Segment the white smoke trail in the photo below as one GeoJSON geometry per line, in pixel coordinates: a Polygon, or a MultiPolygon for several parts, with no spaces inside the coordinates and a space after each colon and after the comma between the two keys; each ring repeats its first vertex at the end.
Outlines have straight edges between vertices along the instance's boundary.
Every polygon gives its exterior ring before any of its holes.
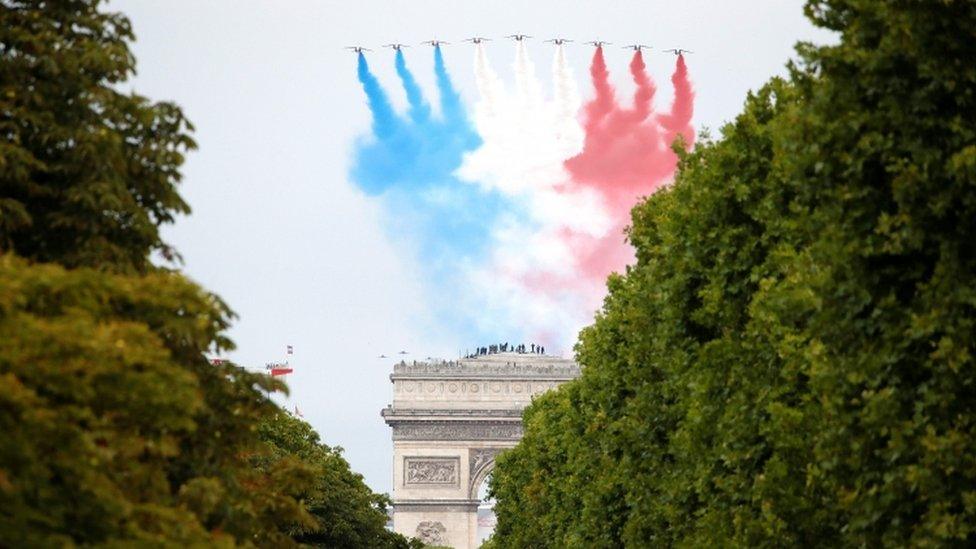
{"type": "Polygon", "coordinates": [[[544,289],[565,287],[557,281],[571,279],[575,273],[574,256],[560,233],[565,230],[600,233],[609,224],[598,197],[589,191],[566,192],[569,178],[562,163],[582,150],[583,130],[577,118],[581,103],[579,92],[561,46],[557,46],[552,65],[553,90],[551,98],[546,99],[524,42],[516,43],[514,65],[515,89],[509,94],[490,67],[485,49],[478,46],[475,53],[475,70],[480,98],[475,109],[475,124],[483,141],[480,147],[466,156],[458,173],[461,178],[515,198],[526,207],[524,212],[513,212],[494,232],[492,267],[486,270],[473,268],[467,274],[475,291],[472,296],[492,296],[481,303],[465,304],[478,308],[485,332],[510,333],[514,325],[523,331],[522,335],[542,337],[551,341],[568,341],[591,314],[581,303],[580,297],[569,291],[551,292],[544,289]]]}
{"type": "Polygon", "coordinates": [[[534,108],[539,106],[542,101],[541,86],[536,76],[534,65],[529,57],[524,41],[519,40],[516,44],[516,57],[513,67],[515,75],[517,94],[519,101],[523,103],[525,108],[534,108]]]}
{"type": "Polygon", "coordinates": [[[485,110],[485,115],[490,116],[494,116],[497,110],[497,106],[500,96],[505,92],[497,75],[490,66],[482,43],[477,43],[475,50],[475,73],[477,86],[481,99],[477,108],[485,110]]]}
{"type": "Polygon", "coordinates": [[[581,98],[573,74],[566,61],[564,47],[560,44],[555,50],[552,70],[554,91],[555,115],[555,128],[557,132],[557,139],[564,147],[568,157],[581,149],[584,137],[583,127],[579,124],[577,117],[581,107],[581,98]]]}

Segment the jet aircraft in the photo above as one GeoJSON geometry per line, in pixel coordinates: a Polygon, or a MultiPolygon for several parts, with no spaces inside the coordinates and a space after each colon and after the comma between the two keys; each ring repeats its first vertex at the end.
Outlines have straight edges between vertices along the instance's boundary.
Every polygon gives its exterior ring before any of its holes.
{"type": "Polygon", "coordinates": [[[681,55],[684,53],[695,53],[689,50],[678,48],[674,48],[672,49],[665,50],[663,51],[673,53],[676,55],[681,55]]]}
{"type": "Polygon", "coordinates": [[[425,41],[420,44],[429,45],[433,47],[439,47],[439,46],[448,44],[450,43],[442,40],[435,39],[425,41]]]}
{"type": "Polygon", "coordinates": [[[633,44],[631,45],[623,46],[624,49],[631,49],[635,51],[639,51],[643,49],[652,49],[650,48],[652,47],[641,44],[633,44]]]}
{"type": "Polygon", "coordinates": [[[347,46],[345,49],[351,50],[357,53],[362,53],[365,51],[372,51],[371,49],[359,46],[347,46]]]}
{"type": "Polygon", "coordinates": [[[563,38],[555,38],[547,40],[545,42],[554,44],[555,45],[562,45],[566,43],[572,42],[572,40],[563,38]]]}
{"type": "Polygon", "coordinates": [[[382,47],[387,47],[391,48],[396,51],[400,51],[401,49],[405,47],[409,47],[408,45],[400,43],[390,43],[392,44],[387,44],[382,47]]]}
{"type": "Polygon", "coordinates": [[[473,37],[464,40],[465,42],[469,42],[475,44],[479,44],[483,42],[484,41],[488,41],[492,40],[490,38],[478,37],[473,37]]]}
{"type": "Polygon", "coordinates": [[[601,46],[612,44],[612,43],[606,41],[598,40],[594,40],[596,41],[592,41],[586,42],[586,44],[595,46],[596,47],[603,47],[601,46]]]}
{"type": "Polygon", "coordinates": [[[506,38],[510,38],[516,41],[521,41],[527,38],[531,38],[532,37],[527,35],[521,34],[512,34],[514,35],[510,35],[506,36],[506,38]]]}

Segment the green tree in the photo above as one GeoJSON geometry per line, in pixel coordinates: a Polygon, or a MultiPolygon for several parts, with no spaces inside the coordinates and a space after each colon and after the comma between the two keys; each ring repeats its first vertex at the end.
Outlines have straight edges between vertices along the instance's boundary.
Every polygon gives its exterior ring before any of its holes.
{"type": "Polygon", "coordinates": [[[123,14],[100,11],[101,0],[70,0],[50,2],[31,0],[0,0],[0,190],[0,247],[36,261],[54,261],[70,267],[86,266],[140,273],[152,269],[148,254],[156,250],[170,257],[175,253],[160,239],[159,226],[190,210],[177,191],[184,151],[196,146],[188,133],[191,126],[177,106],[167,102],[154,103],[133,93],[120,93],[119,88],[135,71],[135,62],[127,44],[134,38],[129,21],[123,14]]]}
{"type": "Polygon", "coordinates": [[[0,547],[96,546],[293,546],[317,534],[350,541],[347,547],[374,547],[373,541],[404,542],[401,538],[376,532],[381,497],[371,494],[334,451],[296,451],[282,458],[283,447],[264,439],[259,427],[282,415],[266,394],[286,389],[282,383],[225,362],[211,363],[206,356],[233,348],[225,333],[233,314],[225,303],[176,272],[154,266],[150,254],[176,255],[160,238],[158,226],[189,210],[177,192],[183,153],[192,148],[191,128],[178,107],[118,91],[136,66],[128,46],[134,35],[122,14],[100,11],[100,0],[32,1],[0,0],[0,345],[0,547]]]}
{"type": "Polygon", "coordinates": [[[341,448],[328,446],[321,443],[318,435],[308,423],[281,411],[260,423],[259,435],[270,447],[270,453],[254,458],[260,469],[269,470],[285,462],[293,461],[311,468],[314,480],[308,484],[302,496],[307,510],[317,520],[315,525],[296,524],[291,533],[292,537],[301,544],[322,547],[399,548],[417,547],[398,534],[388,531],[385,526],[388,519],[387,510],[390,504],[388,496],[373,493],[363,481],[362,476],[351,471],[348,462],[342,457],[341,448]]]}
{"type": "Polygon", "coordinates": [[[40,548],[68,544],[136,543],[281,544],[291,541],[286,530],[294,524],[314,524],[314,520],[292,495],[314,479],[309,469],[298,466],[265,471],[254,468],[245,457],[265,452],[255,431],[258,423],[277,409],[261,392],[283,388],[266,375],[249,373],[228,363],[210,364],[201,350],[226,348],[224,306],[176,273],[159,272],[138,277],[106,274],[89,268],[70,270],[54,265],[31,264],[7,254],[0,257],[0,373],[4,389],[0,394],[0,504],[0,545],[40,548]]]}
{"type": "Polygon", "coordinates": [[[802,45],[788,81],[774,80],[749,97],[743,113],[714,141],[707,139],[682,158],[675,184],[635,208],[629,237],[637,250],[637,265],[609,280],[609,296],[595,324],[584,331],[577,348],[583,378],[539,400],[525,413],[526,435],[519,447],[499,458],[492,485],[499,517],[494,547],[737,546],[954,546],[976,542],[976,348],[976,66],[976,3],[959,1],[810,0],[805,11],[816,24],[840,33],[838,45],[802,45]]]}

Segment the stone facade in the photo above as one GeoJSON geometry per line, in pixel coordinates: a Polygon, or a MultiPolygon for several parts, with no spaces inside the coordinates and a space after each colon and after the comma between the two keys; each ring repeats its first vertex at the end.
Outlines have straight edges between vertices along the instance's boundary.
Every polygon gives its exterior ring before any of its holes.
{"type": "Polygon", "coordinates": [[[391,429],[394,446],[394,530],[405,535],[422,539],[428,543],[463,549],[476,547],[478,498],[478,489],[493,467],[496,455],[516,444],[522,435],[521,411],[534,397],[579,375],[579,368],[572,361],[543,355],[501,353],[456,361],[398,363],[390,377],[393,384],[393,403],[381,412],[391,429]]]}

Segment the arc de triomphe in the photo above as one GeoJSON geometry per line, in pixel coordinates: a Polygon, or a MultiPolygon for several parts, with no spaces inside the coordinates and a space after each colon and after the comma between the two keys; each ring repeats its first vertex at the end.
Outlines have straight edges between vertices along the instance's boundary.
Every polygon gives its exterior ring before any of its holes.
{"type": "Polygon", "coordinates": [[[419,537],[430,544],[465,549],[477,547],[478,489],[493,467],[495,457],[500,451],[514,446],[522,436],[521,412],[533,397],[579,375],[579,368],[573,361],[546,355],[504,352],[451,361],[398,363],[390,377],[393,384],[393,403],[381,412],[386,423],[391,426],[394,450],[393,522],[395,531],[411,537],[419,537]]]}

